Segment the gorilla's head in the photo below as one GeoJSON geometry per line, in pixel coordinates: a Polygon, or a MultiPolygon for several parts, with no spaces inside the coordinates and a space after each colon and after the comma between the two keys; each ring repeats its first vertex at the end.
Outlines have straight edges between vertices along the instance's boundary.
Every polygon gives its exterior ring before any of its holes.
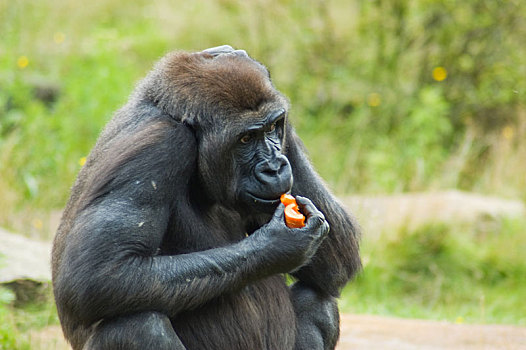
{"type": "MultiPolygon", "coordinates": [[[[153,73],[166,80],[158,85],[150,88],[150,95],[156,104],[176,119],[186,124],[194,131],[197,142],[197,170],[199,181],[207,199],[245,214],[272,213],[278,204],[280,195],[291,190],[293,180],[291,167],[287,157],[283,154],[289,105],[287,99],[276,90],[265,67],[245,54],[232,53],[215,55],[208,52],[195,53],[175,53],[164,58],[153,73]],[[171,61],[179,63],[170,65],[171,61]]],[[[160,82],[157,78],[148,80],[160,82]]]]}

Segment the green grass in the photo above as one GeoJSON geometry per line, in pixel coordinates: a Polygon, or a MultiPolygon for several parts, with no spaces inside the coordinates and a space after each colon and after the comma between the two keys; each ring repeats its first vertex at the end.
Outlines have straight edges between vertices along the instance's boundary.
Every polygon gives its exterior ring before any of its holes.
{"type": "Polygon", "coordinates": [[[58,318],[54,304],[53,304],[51,295],[47,295],[46,299],[39,302],[24,304],[26,305],[14,307],[14,294],[7,288],[0,287],[0,350],[27,350],[31,349],[31,337],[30,332],[41,329],[50,325],[59,325],[58,318]]]}
{"type": "Polygon", "coordinates": [[[403,228],[396,232],[387,232],[375,242],[365,242],[363,252],[366,264],[362,274],[345,289],[341,304],[344,311],[416,318],[439,319],[451,321],[460,320],[470,323],[496,323],[526,325],[526,307],[524,303],[526,292],[526,261],[523,254],[526,248],[525,220],[513,219],[504,219],[473,224],[452,224],[438,223],[428,224],[412,231],[403,228]]]}
{"type": "Polygon", "coordinates": [[[0,323],[0,349],[6,349],[28,348],[28,344],[19,338],[19,333],[11,311],[7,305],[11,303],[14,299],[14,294],[8,290],[4,288],[0,288],[0,320],[3,320],[0,323]]]}

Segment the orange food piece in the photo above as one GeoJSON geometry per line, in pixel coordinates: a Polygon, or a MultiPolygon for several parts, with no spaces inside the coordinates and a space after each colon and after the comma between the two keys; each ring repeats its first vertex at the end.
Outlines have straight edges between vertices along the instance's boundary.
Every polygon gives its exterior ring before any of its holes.
{"type": "Polygon", "coordinates": [[[286,206],[290,205],[291,204],[295,204],[297,205],[295,198],[295,197],[290,194],[286,193],[285,193],[281,195],[280,199],[282,203],[286,206]]]}
{"type": "Polygon", "coordinates": [[[299,212],[297,204],[291,204],[287,206],[286,206],[284,211],[286,224],[288,228],[301,228],[305,226],[305,216],[299,212]]]}
{"type": "Polygon", "coordinates": [[[285,216],[285,220],[287,227],[292,228],[301,228],[305,226],[305,216],[299,212],[299,208],[294,197],[289,194],[283,194],[280,198],[281,202],[286,206],[284,212],[285,216]]]}

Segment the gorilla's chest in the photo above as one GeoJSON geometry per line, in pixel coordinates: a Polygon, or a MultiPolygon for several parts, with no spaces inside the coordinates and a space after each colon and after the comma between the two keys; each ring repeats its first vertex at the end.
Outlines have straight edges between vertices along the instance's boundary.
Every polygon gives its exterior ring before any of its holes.
{"type": "Polygon", "coordinates": [[[159,247],[159,253],[163,255],[176,255],[202,251],[232,244],[246,238],[246,230],[237,213],[221,208],[214,208],[214,210],[210,210],[203,212],[193,213],[194,218],[191,220],[185,217],[181,218],[173,215],[159,247]]]}
{"type": "Polygon", "coordinates": [[[234,350],[259,349],[293,349],[295,334],[295,318],[288,289],[282,276],[274,276],[248,286],[237,292],[225,295],[215,299],[197,309],[185,312],[172,321],[175,330],[188,349],[230,349],[234,350]]]}

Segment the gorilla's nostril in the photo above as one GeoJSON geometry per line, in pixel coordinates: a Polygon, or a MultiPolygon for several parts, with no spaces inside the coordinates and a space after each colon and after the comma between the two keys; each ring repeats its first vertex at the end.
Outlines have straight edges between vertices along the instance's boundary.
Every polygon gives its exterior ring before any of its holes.
{"type": "Polygon", "coordinates": [[[271,169],[267,168],[266,169],[262,169],[257,172],[256,171],[256,175],[257,179],[261,181],[261,182],[268,183],[273,181],[277,175],[277,172],[271,169]]]}
{"type": "Polygon", "coordinates": [[[274,176],[279,172],[272,169],[266,169],[262,171],[263,174],[267,176],[274,176]]]}
{"type": "Polygon", "coordinates": [[[280,175],[284,173],[282,172],[285,172],[288,168],[288,163],[284,163],[286,162],[282,163],[280,167],[277,172],[279,176],[280,175]]]}

